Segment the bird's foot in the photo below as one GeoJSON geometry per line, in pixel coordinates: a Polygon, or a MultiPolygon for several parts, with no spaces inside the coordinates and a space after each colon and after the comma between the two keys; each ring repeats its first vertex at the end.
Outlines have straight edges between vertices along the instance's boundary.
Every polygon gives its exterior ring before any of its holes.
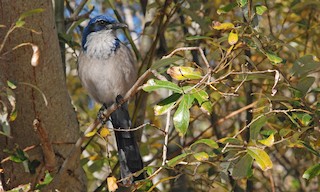
{"type": "Polygon", "coordinates": [[[104,103],[99,110],[97,117],[103,126],[104,125],[107,123],[108,119],[105,117],[104,112],[105,111],[107,110],[107,107],[104,103]]]}
{"type": "Polygon", "coordinates": [[[123,103],[124,98],[120,95],[117,95],[116,99],[116,103],[119,105],[123,103]]]}

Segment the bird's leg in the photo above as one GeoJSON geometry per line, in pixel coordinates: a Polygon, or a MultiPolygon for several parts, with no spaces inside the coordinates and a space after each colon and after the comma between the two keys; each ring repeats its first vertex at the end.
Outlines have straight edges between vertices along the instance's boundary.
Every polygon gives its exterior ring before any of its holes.
{"type": "Polygon", "coordinates": [[[107,108],[106,104],[103,104],[99,110],[97,117],[101,123],[103,125],[107,123],[108,119],[105,117],[104,112],[105,110],[106,112],[107,108]]]}

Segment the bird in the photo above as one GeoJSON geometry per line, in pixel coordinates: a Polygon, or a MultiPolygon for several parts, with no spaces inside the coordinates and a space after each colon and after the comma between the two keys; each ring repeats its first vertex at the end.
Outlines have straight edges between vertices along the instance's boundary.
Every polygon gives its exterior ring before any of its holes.
{"type": "MultiPolygon", "coordinates": [[[[126,93],[133,85],[137,77],[135,60],[129,48],[118,39],[116,34],[116,30],[122,28],[127,28],[126,24],[117,22],[113,17],[106,15],[99,15],[91,19],[83,31],[82,36],[82,44],[81,51],[78,58],[78,73],[83,86],[94,100],[102,105],[100,112],[104,109],[109,107],[115,102],[120,103],[126,93]]],[[[133,174],[143,169],[143,162],[135,136],[133,131],[116,131],[116,129],[130,129],[131,123],[127,103],[124,103],[115,111],[109,116],[112,124],[115,129],[115,135],[118,151],[120,167],[120,173],[123,185],[130,185],[135,181],[144,179],[143,173],[135,177],[133,174]]]]}

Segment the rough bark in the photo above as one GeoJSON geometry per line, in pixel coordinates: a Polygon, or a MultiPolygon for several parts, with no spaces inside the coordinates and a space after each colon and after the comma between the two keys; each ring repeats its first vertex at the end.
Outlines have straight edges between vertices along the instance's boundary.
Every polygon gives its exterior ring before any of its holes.
{"type": "MultiPolygon", "coordinates": [[[[41,147],[41,138],[40,134],[35,131],[33,123],[36,118],[41,122],[35,126],[40,126],[47,133],[49,142],[45,145],[52,145],[56,163],[52,173],[53,175],[58,170],[64,160],[68,155],[79,135],[79,128],[75,112],[70,99],[66,86],[63,67],[60,52],[57,34],[55,26],[53,9],[51,0],[0,0],[0,24],[7,26],[4,28],[0,28],[0,42],[2,43],[5,35],[12,23],[15,23],[22,13],[37,8],[43,8],[44,12],[35,14],[25,19],[26,23],[23,28],[18,28],[9,36],[4,48],[0,55],[0,80],[4,83],[9,80],[17,84],[15,91],[17,102],[17,119],[11,123],[11,128],[12,138],[10,138],[0,135],[0,159],[3,159],[9,155],[2,152],[5,149],[13,149],[17,146],[22,149],[32,146],[36,147],[26,152],[31,160],[37,159],[41,164],[37,169],[35,174],[26,173],[22,164],[15,163],[11,161],[6,161],[0,165],[3,169],[2,179],[5,189],[9,189],[19,185],[29,183],[34,184],[43,177],[43,172],[46,168],[46,162],[50,160],[46,156],[50,155],[50,151],[43,152],[43,150],[50,149],[50,146],[45,147],[41,147]],[[31,57],[33,52],[30,46],[24,46],[15,50],[4,56],[2,54],[10,50],[14,47],[24,42],[29,42],[39,46],[40,52],[39,64],[35,67],[30,64],[31,57]],[[44,94],[48,102],[47,106],[39,90],[44,94]],[[38,90],[26,84],[37,86],[38,90]],[[40,34],[34,33],[30,29],[40,32],[40,34]]],[[[74,169],[67,172],[61,180],[62,182],[52,187],[65,191],[86,191],[86,184],[84,175],[78,159],[74,164],[74,169]]]]}

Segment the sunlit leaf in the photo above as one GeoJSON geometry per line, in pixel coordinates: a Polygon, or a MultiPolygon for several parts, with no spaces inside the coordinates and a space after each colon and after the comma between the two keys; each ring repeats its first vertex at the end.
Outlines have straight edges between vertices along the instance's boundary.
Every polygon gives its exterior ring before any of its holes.
{"type": "Polygon", "coordinates": [[[284,60],[275,54],[270,52],[267,52],[266,55],[269,60],[270,61],[276,64],[280,63],[284,60]]]}
{"type": "Polygon", "coordinates": [[[312,165],[314,166],[308,168],[304,173],[302,177],[308,180],[320,175],[320,163],[319,163],[315,165],[312,165]]]}
{"type": "Polygon", "coordinates": [[[267,117],[263,115],[262,117],[258,119],[254,122],[251,124],[250,129],[250,138],[251,140],[255,140],[257,139],[261,129],[265,124],[267,121],[267,117]]]}
{"type": "Polygon", "coordinates": [[[271,134],[268,138],[260,140],[258,140],[259,142],[266,146],[271,147],[274,143],[274,134],[271,134]]]}
{"type": "Polygon", "coordinates": [[[192,105],[192,103],[194,99],[194,97],[189,94],[185,94],[179,104],[178,108],[174,114],[173,118],[173,122],[176,130],[178,131],[180,136],[184,136],[186,133],[189,126],[190,117],[190,113],[189,109],[192,105]]]}
{"type": "Polygon", "coordinates": [[[18,20],[17,22],[16,20],[15,26],[18,27],[22,27],[25,23],[26,22],[22,20],[18,20]]]}
{"type": "Polygon", "coordinates": [[[176,66],[168,68],[167,72],[173,79],[180,80],[197,79],[201,79],[202,77],[201,70],[197,69],[198,68],[188,67],[179,66],[176,66]]]}
{"type": "Polygon", "coordinates": [[[199,161],[205,161],[209,159],[209,155],[205,152],[200,152],[193,154],[194,158],[199,161]]]}
{"type": "Polygon", "coordinates": [[[198,144],[204,144],[208,146],[213,149],[216,149],[220,147],[218,145],[214,140],[210,139],[202,139],[198,140],[191,145],[190,147],[192,147],[198,144]]]}
{"type": "Polygon", "coordinates": [[[169,81],[165,81],[153,79],[151,79],[147,81],[147,83],[142,86],[142,89],[147,92],[155,91],[156,90],[161,89],[161,88],[170,90],[177,93],[182,93],[182,89],[177,85],[176,84],[169,81]]]}
{"type": "Polygon", "coordinates": [[[197,89],[193,89],[191,92],[193,96],[197,101],[202,110],[206,111],[209,114],[211,114],[212,110],[212,105],[213,105],[211,101],[209,100],[209,96],[207,92],[203,90],[197,89]]]}
{"type": "Polygon", "coordinates": [[[220,30],[227,30],[232,29],[234,28],[234,24],[232,23],[226,23],[214,22],[213,25],[213,29],[220,30]]]}
{"type": "Polygon", "coordinates": [[[49,184],[53,179],[52,175],[47,171],[46,171],[44,179],[38,184],[36,185],[36,189],[40,189],[45,186],[49,184]]]}
{"type": "Polygon", "coordinates": [[[237,0],[237,4],[238,3],[240,7],[244,7],[247,3],[247,0],[237,0]]]}
{"type": "Polygon", "coordinates": [[[268,154],[263,150],[259,148],[252,147],[248,147],[247,150],[248,154],[254,159],[260,168],[264,171],[265,171],[272,168],[273,166],[273,164],[268,154]]]}
{"type": "Polygon", "coordinates": [[[118,189],[117,180],[113,175],[112,177],[108,177],[107,180],[108,191],[112,192],[117,190],[118,189]]]}
{"type": "Polygon", "coordinates": [[[25,18],[35,14],[43,12],[45,9],[39,8],[37,9],[30,10],[25,12],[20,15],[19,20],[21,20],[25,19],[25,18]]]}
{"type": "Polygon", "coordinates": [[[94,131],[89,132],[85,134],[85,137],[91,137],[95,135],[97,131],[98,130],[94,130],[94,131]]]}
{"type": "Polygon", "coordinates": [[[263,5],[258,5],[254,8],[256,9],[256,13],[259,15],[262,15],[267,9],[267,7],[263,5]]]}
{"type": "Polygon", "coordinates": [[[8,87],[12,89],[16,89],[17,86],[12,82],[11,81],[7,81],[7,83],[8,87]]]}
{"type": "Polygon", "coordinates": [[[294,112],[296,113],[292,113],[292,118],[297,119],[295,120],[299,120],[297,121],[304,126],[308,126],[312,121],[312,116],[306,113],[298,113],[294,112]]]}
{"type": "Polygon", "coordinates": [[[252,168],[253,158],[248,154],[246,154],[237,162],[233,168],[232,172],[232,176],[236,179],[246,178],[252,176],[253,173],[252,168]]]}
{"type": "Polygon", "coordinates": [[[231,45],[233,45],[237,43],[238,41],[238,35],[236,31],[232,30],[229,34],[228,39],[228,43],[231,45]]]}
{"type": "Polygon", "coordinates": [[[183,153],[171,159],[167,162],[167,164],[169,167],[173,167],[175,166],[186,158],[186,156],[190,155],[187,153],[183,153]]]}
{"type": "Polygon", "coordinates": [[[111,135],[109,129],[105,127],[104,127],[100,130],[100,134],[102,137],[106,137],[110,135],[111,135]]]}

